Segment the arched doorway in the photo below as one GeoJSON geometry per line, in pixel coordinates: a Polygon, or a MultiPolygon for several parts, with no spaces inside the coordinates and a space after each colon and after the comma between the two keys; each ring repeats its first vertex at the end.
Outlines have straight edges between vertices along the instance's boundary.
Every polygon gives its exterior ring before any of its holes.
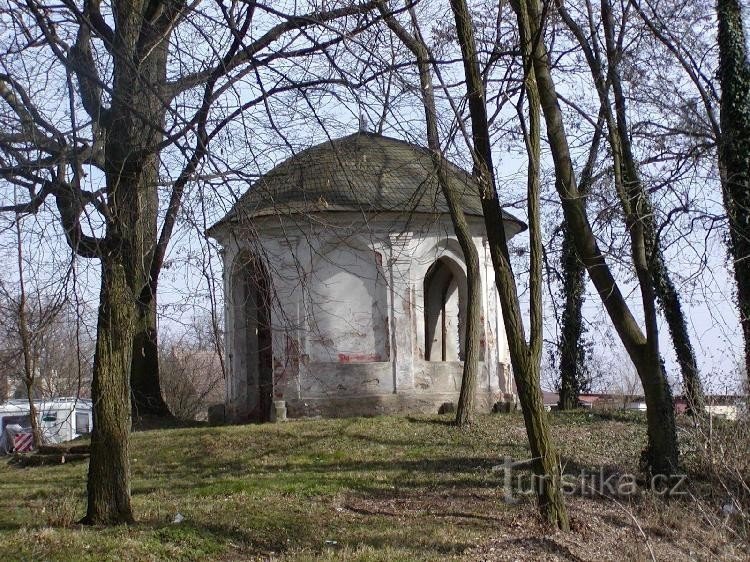
{"type": "Polygon", "coordinates": [[[465,334],[466,282],[463,272],[459,266],[447,258],[440,258],[430,266],[425,276],[423,290],[424,300],[425,352],[425,361],[463,361],[465,334]]]}
{"type": "Polygon", "coordinates": [[[241,394],[245,394],[249,420],[263,422],[270,420],[273,397],[273,379],[271,323],[271,301],[270,280],[265,267],[258,257],[245,255],[239,259],[233,280],[234,312],[234,374],[241,379],[237,381],[241,394]]]}

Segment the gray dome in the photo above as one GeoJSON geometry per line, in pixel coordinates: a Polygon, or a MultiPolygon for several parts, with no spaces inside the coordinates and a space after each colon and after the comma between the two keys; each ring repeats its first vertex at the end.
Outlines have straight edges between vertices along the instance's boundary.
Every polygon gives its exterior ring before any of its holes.
{"type": "MultiPolygon", "coordinates": [[[[386,212],[443,214],[449,211],[439,186],[429,152],[425,149],[399,140],[368,132],[360,132],[345,137],[325,142],[300,152],[280,164],[258,179],[214,228],[223,223],[279,214],[343,211],[378,213],[386,212]]],[[[464,212],[469,215],[482,216],[481,202],[478,193],[478,185],[471,175],[449,162],[448,169],[450,180],[462,197],[464,212]]],[[[519,231],[525,228],[525,224],[504,211],[503,219],[515,222],[519,231]]]]}

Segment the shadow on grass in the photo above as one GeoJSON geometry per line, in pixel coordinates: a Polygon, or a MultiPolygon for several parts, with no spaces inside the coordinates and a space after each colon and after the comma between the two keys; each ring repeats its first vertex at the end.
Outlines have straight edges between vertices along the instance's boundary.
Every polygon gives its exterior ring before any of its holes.
{"type": "Polygon", "coordinates": [[[409,423],[424,424],[441,426],[446,427],[457,427],[453,416],[445,418],[419,418],[411,416],[406,416],[405,418],[409,423]]]}
{"type": "MultiPolygon", "coordinates": [[[[193,459],[185,462],[194,469],[189,473],[176,472],[169,477],[168,487],[171,493],[182,492],[201,497],[209,497],[250,491],[262,493],[277,492],[299,494],[303,497],[320,495],[331,496],[341,492],[355,492],[372,497],[391,495],[393,486],[400,490],[497,488],[502,482],[491,474],[492,467],[498,463],[496,459],[483,457],[455,458],[438,458],[392,461],[338,461],[315,463],[278,463],[252,467],[241,474],[227,470],[209,470],[207,466],[195,467],[193,459]]],[[[165,486],[151,485],[147,480],[133,485],[133,495],[145,495],[159,491],[165,486]]]]}
{"type": "Polygon", "coordinates": [[[348,533],[341,529],[330,529],[314,522],[306,523],[291,523],[287,521],[283,524],[254,528],[243,529],[232,525],[210,523],[201,525],[183,524],[173,526],[153,525],[153,531],[162,543],[172,543],[183,544],[187,541],[201,542],[218,545],[225,549],[227,545],[242,552],[243,556],[273,556],[301,548],[311,553],[321,553],[327,550],[335,552],[343,547],[355,550],[365,545],[379,550],[388,548],[411,551],[416,555],[423,555],[425,551],[443,556],[453,556],[461,554],[473,544],[461,541],[452,542],[435,537],[418,534],[406,538],[393,526],[368,525],[348,533]]]}
{"type": "Polygon", "coordinates": [[[502,540],[492,544],[498,551],[504,547],[509,549],[514,546],[519,546],[529,559],[542,560],[553,555],[575,562],[584,562],[584,560],[572,552],[567,546],[559,544],[555,541],[549,538],[543,537],[527,537],[502,540]]]}

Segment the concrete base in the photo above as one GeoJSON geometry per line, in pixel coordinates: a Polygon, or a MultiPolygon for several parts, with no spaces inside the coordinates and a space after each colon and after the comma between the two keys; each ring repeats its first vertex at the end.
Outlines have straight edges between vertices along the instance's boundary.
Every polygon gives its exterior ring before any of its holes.
{"type": "MultiPolygon", "coordinates": [[[[291,418],[311,418],[320,417],[324,418],[365,417],[393,414],[437,414],[445,403],[458,403],[458,393],[402,394],[373,395],[354,397],[326,397],[286,400],[287,416],[291,418]]],[[[483,392],[476,395],[476,407],[479,412],[492,412],[495,404],[505,398],[501,393],[493,394],[483,392]]]]}
{"type": "Polygon", "coordinates": [[[282,422],[287,421],[287,413],[286,402],[282,400],[277,400],[273,402],[273,407],[271,410],[271,422],[282,422]]]}

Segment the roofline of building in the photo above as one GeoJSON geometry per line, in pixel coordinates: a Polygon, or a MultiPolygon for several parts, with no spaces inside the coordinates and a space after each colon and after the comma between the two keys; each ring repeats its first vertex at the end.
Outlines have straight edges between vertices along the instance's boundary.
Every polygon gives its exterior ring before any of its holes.
{"type": "MultiPolygon", "coordinates": [[[[302,156],[307,152],[325,145],[334,146],[334,143],[341,142],[348,138],[363,135],[395,142],[402,144],[414,150],[418,150],[429,156],[429,149],[425,147],[400,139],[368,131],[359,131],[355,133],[334,139],[330,139],[304,149],[288,157],[251,183],[248,191],[252,190],[258,182],[275,170],[283,166],[289,161],[302,156]]],[[[239,199],[228,213],[223,217],[204,231],[206,235],[216,239],[215,232],[226,224],[236,223],[236,218],[232,212],[239,201],[239,199]]],[[[455,172],[465,176],[467,180],[477,183],[474,177],[468,172],[441,154],[445,161],[455,172]]],[[[519,225],[518,233],[528,230],[528,225],[510,213],[501,209],[504,219],[519,225]]],[[[300,209],[286,212],[278,211],[274,212],[270,211],[267,215],[254,215],[247,218],[251,220],[257,217],[270,216],[284,214],[289,216],[310,213],[310,210],[300,209]]],[[[311,211],[328,213],[345,212],[363,212],[362,208],[354,208],[348,209],[340,209],[311,211]]],[[[437,212],[411,211],[411,214],[430,215],[449,215],[449,212],[437,212]]],[[[376,212],[386,213],[390,212],[394,213],[407,212],[395,210],[381,210],[376,212]]],[[[471,216],[480,217],[484,214],[468,213],[471,216]]]]}
{"type": "MultiPolygon", "coordinates": [[[[350,208],[339,208],[339,209],[317,210],[303,209],[286,211],[282,210],[272,211],[247,217],[246,221],[251,221],[255,219],[263,219],[271,217],[307,215],[321,213],[329,214],[336,213],[358,213],[363,212],[363,209],[350,208]]],[[[239,224],[241,221],[234,216],[227,216],[206,229],[203,233],[217,240],[216,232],[227,225],[239,224]]],[[[528,229],[528,225],[526,223],[507,212],[503,211],[503,221],[507,221],[517,225],[518,229],[514,236],[528,229]]],[[[409,211],[409,215],[432,216],[449,216],[450,212],[441,212],[409,211]]],[[[403,214],[407,211],[389,210],[373,211],[373,214],[403,214]]],[[[466,215],[476,218],[483,218],[483,214],[471,213],[466,213],[466,215]]]]}

